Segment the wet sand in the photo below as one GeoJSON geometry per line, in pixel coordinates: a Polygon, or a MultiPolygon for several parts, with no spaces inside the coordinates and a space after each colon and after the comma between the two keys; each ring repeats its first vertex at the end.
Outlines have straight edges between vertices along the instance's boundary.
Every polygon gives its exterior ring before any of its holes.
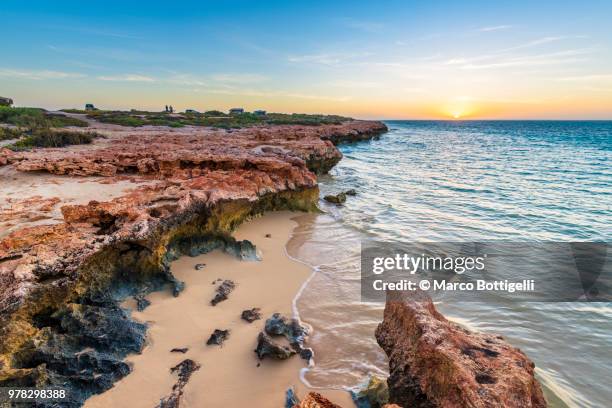
{"type": "MultiPolygon", "coordinates": [[[[312,272],[310,268],[287,257],[285,246],[297,224],[291,219],[297,215],[289,212],[275,212],[243,224],[234,234],[237,239],[248,239],[256,245],[262,256],[262,261],[240,261],[232,256],[218,251],[196,257],[183,257],[172,264],[172,271],[176,277],[186,283],[186,288],[176,299],[167,291],[152,293],[148,297],[152,304],[142,312],[132,312],[135,318],[149,323],[148,344],[141,354],[128,357],[134,371],[105,393],[92,397],[86,402],[85,407],[128,407],[132,408],[156,406],[161,398],[169,394],[176,379],[168,370],[188,357],[202,365],[201,369],[193,374],[185,389],[182,407],[219,407],[242,406],[268,408],[284,406],[285,391],[293,385],[301,397],[308,391],[299,379],[299,372],[308,364],[297,355],[285,361],[262,360],[260,367],[254,351],[257,336],[267,318],[277,311],[291,317],[293,299],[312,272]],[[214,307],[210,305],[216,286],[211,283],[217,279],[231,279],[238,285],[228,298],[214,307]],[[206,340],[215,329],[229,329],[232,333],[222,346],[206,346],[206,340]],[[250,324],[240,319],[242,310],[261,307],[262,319],[250,324]],[[190,348],[186,354],[170,353],[171,348],[190,348]],[[194,270],[197,263],[207,264],[202,270],[194,270]]],[[[347,391],[319,391],[345,408],[353,405],[347,391]]]]}

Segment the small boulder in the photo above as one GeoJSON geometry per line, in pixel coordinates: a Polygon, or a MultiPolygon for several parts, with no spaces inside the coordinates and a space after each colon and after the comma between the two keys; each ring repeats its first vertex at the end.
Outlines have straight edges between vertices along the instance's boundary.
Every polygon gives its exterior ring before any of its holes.
{"type": "Polygon", "coordinates": [[[180,353],[185,354],[188,350],[188,348],[174,348],[170,350],[170,352],[175,353],[180,353]]]}
{"type": "Polygon", "coordinates": [[[178,378],[175,384],[173,385],[171,393],[167,396],[160,400],[160,402],[157,406],[157,408],[178,408],[181,406],[181,402],[184,391],[184,389],[193,373],[202,367],[196,362],[190,359],[186,359],[177,365],[171,368],[171,374],[177,374],[178,378]]]}
{"type": "Polygon", "coordinates": [[[200,270],[204,269],[206,265],[207,264],[201,263],[197,263],[194,267],[194,269],[199,271],[200,270]]]}
{"type": "Polygon", "coordinates": [[[224,280],[217,288],[215,297],[211,301],[211,306],[215,306],[222,301],[227,300],[229,294],[234,290],[236,285],[233,281],[229,280],[224,280]]]}
{"type": "Polygon", "coordinates": [[[365,382],[357,391],[351,391],[351,395],[355,403],[358,408],[380,408],[389,402],[389,392],[386,380],[381,379],[375,376],[371,376],[366,384],[365,382]]]}
{"type": "Polygon", "coordinates": [[[136,301],[136,310],[140,312],[146,309],[151,303],[148,299],[145,298],[145,295],[141,294],[139,294],[134,296],[134,300],[136,301]]]}
{"type": "Polygon", "coordinates": [[[357,191],[354,189],[350,189],[346,191],[345,190],[345,194],[348,196],[355,196],[357,195],[357,191]]]}
{"type": "Polygon", "coordinates": [[[261,319],[261,315],[260,308],[251,308],[253,309],[248,309],[243,311],[241,315],[241,318],[249,323],[251,323],[257,320],[261,319]]]}
{"type": "Polygon", "coordinates": [[[211,335],[207,341],[206,345],[221,345],[229,338],[230,332],[229,330],[223,330],[215,329],[215,330],[211,335]]]}
{"type": "Polygon", "coordinates": [[[292,408],[343,408],[336,404],[335,404],[324,397],[320,394],[315,392],[309,392],[301,401],[301,402],[292,408]]]}
{"type": "Polygon", "coordinates": [[[263,358],[268,357],[279,360],[285,360],[297,353],[296,351],[286,346],[279,344],[273,340],[270,336],[263,332],[260,332],[258,336],[257,348],[254,350],[260,360],[265,359],[263,358]]]}
{"type": "Polygon", "coordinates": [[[324,200],[331,203],[339,205],[344,203],[346,200],[346,193],[342,192],[336,195],[328,195],[324,196],[324,200]]]}

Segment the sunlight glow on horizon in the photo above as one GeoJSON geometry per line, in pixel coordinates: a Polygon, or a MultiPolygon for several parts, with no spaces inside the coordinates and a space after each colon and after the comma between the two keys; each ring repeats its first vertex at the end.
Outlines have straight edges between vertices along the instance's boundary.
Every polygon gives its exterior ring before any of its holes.
{"type": "Polygon", "coordinates": [[[0,45],[0,96],[11,97],[17,106],[35,106],[49,109],[80,108],[90,102],[102,109],[124,109],[161,110],[169,103],[176,109],[221,110],[237,107],[287,113],[322,113],[375,119],[612,119],[612,30],[606,17],[612,12],[612,5],[559,4],[549,5],[519,0],[510,5],[477,1],[468,4],[448,2],[443,12],[429,3],[399,1],[384,8],[354,2],[286,3],[253,7],[253,3],[239,0],[230,3],[194,2],[176,10],[154,2],[146,7],[110,0],[103,9],[82,3],[78,7],[35,0],[31,2],[7,2],[0,13],[0,22],[7,32],[21,33],[0,45]]]}

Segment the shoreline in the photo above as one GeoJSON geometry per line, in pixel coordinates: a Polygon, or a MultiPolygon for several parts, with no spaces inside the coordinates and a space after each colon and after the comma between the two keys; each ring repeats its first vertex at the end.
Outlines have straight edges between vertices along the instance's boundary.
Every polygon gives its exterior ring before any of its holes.
{"type": "MultiPolygon", "coordinates": [[[[218,250],[194,257],[183,256],[171,264],[172,274],[185,283],[185,290],[176,299],[167,290],[151,293],[146,298],[152,303],[143,312],[133,311],[131,316],[139,321],[148,321],[147,344],[140,354],[131,355],[126,359],[132,366],[132,372],[104,393],[93,396],[85,402],[85,408],[98,408],[128,403],[133,408],[154,406],[170,391],[175,380],[169,369],[186,358],[192,359],[201,366],[186,385],[181,406],[228,406],[277,407],[284,405],[286,389],[293,387],[300,398],[311,390],[301,379],[301,373],[309,363],[295,355],[286,361],[258,360],[254,352],[257,335],[266,319],[276,312],[289,316],[293,315],[296,299],[316,271],[287,253],[287,244],[298,224],[294,219],[302,214],[284,212],[271,212],[242,224],[233,235],[238,240],[247,239],[255,244],[262,256],[261,261],[244,261],[218,250]],[[236,289],[228,295],[228,299],[213,307],[209,303],[215,288],[211,283],[217,279],[230,279],[236,283],[236,289]],[[204,345],[213,329],[230,329],[230,336],[221,347],[204,345]],[[250,324],[240,319],[240,312],[253,307],[261,307],[262,319],[250,324]],[[170,353],[171,348],[190,348],[186,353],[170,353]],[[202,270],[195,270],[195,264],[207,264],[202,270]]],[[[347,390],[315,390],[342,406],[351,406],[352,401],[347,390]]]]}

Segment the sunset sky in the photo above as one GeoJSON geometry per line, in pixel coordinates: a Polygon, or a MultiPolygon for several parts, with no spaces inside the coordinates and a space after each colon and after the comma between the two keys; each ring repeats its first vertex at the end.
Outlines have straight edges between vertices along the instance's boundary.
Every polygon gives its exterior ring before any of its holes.
{"type": "Polygon", "coordinates": [[[382,2],[334,1],[229,1],[165,2],[25,1],[3,0],[0,4],[0,25],[4,34],[0,46],[0,96],[11,96],[17,105],[51,108],[81,107],[88,101],[103,109],[161,109],[169,103],[177,109],[227,109],[235,106],[281,112],[332,113],[364,118],[493,118],[612,119],[612,3],[608,1],[415,1],[382,2]]]}

